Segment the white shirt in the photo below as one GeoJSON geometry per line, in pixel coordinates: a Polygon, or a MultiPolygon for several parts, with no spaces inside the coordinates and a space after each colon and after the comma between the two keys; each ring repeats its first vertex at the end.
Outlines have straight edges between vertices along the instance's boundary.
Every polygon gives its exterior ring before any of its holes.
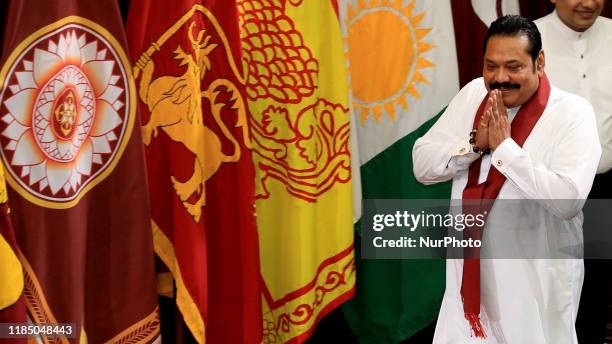
{"type": "MultiPolygon", "coordinates": [[[[543,213],[528,235],[534,243],[546,242],[553,233],[581,240],[582,218],[581,208],[590,190],[601,153],[593,110],[585,99],[552,87],[550,97],[544,112],[521,149],[510,137],[502,142],[492,154],[484,156],[480,173],[488,171],[488,165],[498,169],[507,179],[500,191],[497,199],[532,199],[542,205],[543,213]],[[553,199],[574,200],[574,202],[554,202],[553,199]]],[[[486,340],[471,338],[469,325],[464,316],[460,293],[463,259],[448,259],[447,264],[446,289],[436,328],[434,343],[490,343],[576,343],[575,320],[583,276],[582,259],[481,259],[481,318],[488,336],[486,340]]],[[[468,139],[477,109],[487,93],[483,79],[479,78],[466,85],[451,102],[443,115],[425,135],[416,141],[413,151],[414,174],[421,183],[430,184],[452,179],[452,199],[460,200],[467,182],[469,165],[480,156],[471,152],[468,139]]],[[[516,216],[501,211],[503,204],[497,201],[491,210],[484,230],[483,249],[495,242],[497,225],[516,216]]]]}
{"type": "Polygon", "coordinates": [[[577,32],[571,29],[562,22],[555,10],[548,15],[535,21],[538,28],[541,33],[546,64],[545,70],[549,79],[552,84],[564,90],[584,97],[591,103],[595,111],[599,136],[602,147],[602,156],[596,173],[604,173],[612,168],[612,24],[612,20],[600,16],[591,27],[583,32],[577,32]]]}

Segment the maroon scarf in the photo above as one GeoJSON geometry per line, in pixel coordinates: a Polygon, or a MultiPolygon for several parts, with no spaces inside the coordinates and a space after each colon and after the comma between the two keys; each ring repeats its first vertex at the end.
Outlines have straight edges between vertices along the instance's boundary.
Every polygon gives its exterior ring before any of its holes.
{"type": "MultiPolygon", "coordinates": [[[[500,190],[506,180],[505,176],[494,167],[490,168],[485,183],[478,184],[482,157],[470,164],[467,184],[463,192],[463,200],[472,200],[463,205],[463,213],[482,214],[489,213],[500,190]],[[481,200],[475,203],[474,200],[481,200]]],[[[486,334],[479,318],[480,306],[480,248],[466,248],[464,252],[464,260],[461,290],[465,316],[469,322],[473,332],[476,337],[486,338],[486,334]]],[[[550,85],[545,74],[542,74],[537,92],[527,102],[522,105],[511,125],[511,137],[521,148],[544,111],[550,94],[550,85]]],[[[482,227],[466,228],[463,234],[466,239],[471,238],[475,240],[482,240],[482,227]]],[[[488,95],[481,103],[473,123],[473,128],[478,128],[488,97],[488,95]]]]}

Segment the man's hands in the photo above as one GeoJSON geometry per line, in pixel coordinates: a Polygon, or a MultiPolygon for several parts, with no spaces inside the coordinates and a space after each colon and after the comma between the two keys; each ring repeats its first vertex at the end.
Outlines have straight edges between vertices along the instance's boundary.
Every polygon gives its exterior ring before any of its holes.
{"type": "Polygon", "coordinates": [[[511,129],[506,108],[503,103],[501,91],[499,90],[492,90],[492,102],[491,117],[489,121],[488,139],[490,148],[494,150],[507,138],[511,137],[511,129]]]}
{"type": "Polygon", "coordinates": [[[490,123],[492,104],[493,106],[492,99],[492,95],[489,95],[484,111],[478,126],[475,141],[475,146],[481,149],[489,148],[489,130],[488,126],[490,123]]]}
{"type": "Polygon", "coordinates": [[[493,150],[507,138],[510,137],[510,123],[508,118],[507,111],[502,98],[501,91],[497,90],[492,90],[485,106],[485,109],[479,124],[475,140],[475,145],[481,149],[489,148],[493,150]]]}

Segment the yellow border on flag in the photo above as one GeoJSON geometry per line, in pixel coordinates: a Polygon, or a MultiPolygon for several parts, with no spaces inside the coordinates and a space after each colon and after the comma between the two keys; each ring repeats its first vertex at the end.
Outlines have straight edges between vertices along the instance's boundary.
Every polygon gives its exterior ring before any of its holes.
{"type": "Polygon", "coordinates": [[[174,246],[171,242],[155,222],[154,220],[151,220],[155,252],[169,269],[173,276],[176,282],[176,303],[183,316],[184,320],[197,342],[201,344],[205,344],[205,325],[199,309],[193,300],[186,287],[182,278],[179,265],[177,263],[174,246]]]}

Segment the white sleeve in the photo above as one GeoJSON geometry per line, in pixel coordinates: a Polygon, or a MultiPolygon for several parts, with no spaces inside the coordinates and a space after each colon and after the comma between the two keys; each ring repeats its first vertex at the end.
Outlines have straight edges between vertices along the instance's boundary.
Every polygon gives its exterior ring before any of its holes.
{"type": "Polygon", "coordinates": [[[492,154],[491,161],[493,165],[529,199],[533,199],[543,204],[557,216],[566,219],[571,219],[579,213],[590,191],[601,153],[594,114],[590,105],[585,101],[576,106],[565,107],[556,111],[570,111],[570,116],[576,119],[568,123],[559,123],[558,131],[551,133],[551,137],[557,137],[549,142],[552,146],[550,160],[546,163],[535,160],[511,138],[504,140],[492,154]]]}
{"type": "Polygon", "coordinates": [[[612,169],[612,114],[606,113],[608,114],[599,114],[600,116],[598,120],[597,125],[599,131],[599,135],[600,141],[602,148],[602,157],[599,164],[598,168],[597,173],[604,173],[612,169]]]}
{"type": "Polygon", "coordinates": [[[473,105],[468,105],[472,91],[475,87],[476,82],[483,82],[477,79],[468,84],[455,96],[439,119],[424,136],[418,139],[415,143],[412,154],[413,160],[413,171],[417,180],[424,184],[432,184],[452,179],[459,172],[468,169],[471,163],[477,159],[480,155],[472,151],[469,142],[469,132],[472,127],[476,109],[473,105]]]}

